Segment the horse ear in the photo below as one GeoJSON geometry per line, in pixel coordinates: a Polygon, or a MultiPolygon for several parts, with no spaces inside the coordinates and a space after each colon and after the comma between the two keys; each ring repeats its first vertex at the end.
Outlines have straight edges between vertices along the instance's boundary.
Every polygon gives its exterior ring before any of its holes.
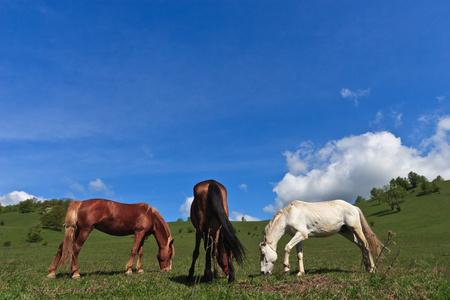
{"type": "Polygon", "coordinates": [[[172,257],[174,256],[175,252],[174,246],[173,248],[174,239],[170,238],[169,247],[172,251],[172,257]]]}

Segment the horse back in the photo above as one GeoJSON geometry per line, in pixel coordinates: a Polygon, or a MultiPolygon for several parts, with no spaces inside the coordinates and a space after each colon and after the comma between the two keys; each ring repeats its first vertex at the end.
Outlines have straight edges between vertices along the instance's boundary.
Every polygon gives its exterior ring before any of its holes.
{"type": "Polygon", "coordinates": [[[207,180],[198,183],[194,186],[193,190],[194,194],[194,198],[193,202],[191,206],[191,220],[193,224],[197,229],[201,229],[202,224],[206,222],[211,217],[210,215],[212,211],[208,199],[208,194],[209,186],[212,184],[216,185],[221,191],[223,207],[228,218],[229,215],[227,201],[227,191],[225,187],[220,183],[214,180],[207,180]]]}
{"type": "Polygon", "coordinates": [[[132,234],[136,231],[144,230],[148,231],[153,223],[151,211],[152,209],[148,204],[144,203],[130,204],[126,204],[104,199],[90,199],[82,202],[78,212],[78,222],[80,226],[91,229],[95,228],[103,232],[113,235],[119,235],[119,236],[132,234]]]}
{"type": "Polygon", "coordinates": [[[352,227],[359,226],[359,211],[352,205],[343,200],[334,200],[332,201],[328,201],[312,203],[298,201],[294,201],[286,207],[287,227],[292,228],[293,232],[298,230],[304,232],[304,234],[311,237],[328,236],[332,235],[340,231],[342,226],[346,225],[352,227]]]}

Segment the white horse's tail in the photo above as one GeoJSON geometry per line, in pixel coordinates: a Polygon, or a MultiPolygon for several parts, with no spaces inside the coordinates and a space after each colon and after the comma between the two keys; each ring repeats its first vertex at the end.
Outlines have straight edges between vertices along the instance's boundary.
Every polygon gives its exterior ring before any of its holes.
{"type": "Polygon", "coordinates": [[[376,258],[378,257],[381,251],[381,247],[385,247],[384,246],[378,239],[375,234],[371,229],[363,214],[361,210],[357,207],[359,213],[361,226],[362,226],[363,232],[367,240],[370,252],[371,252],[373,257],[376,258]]]}

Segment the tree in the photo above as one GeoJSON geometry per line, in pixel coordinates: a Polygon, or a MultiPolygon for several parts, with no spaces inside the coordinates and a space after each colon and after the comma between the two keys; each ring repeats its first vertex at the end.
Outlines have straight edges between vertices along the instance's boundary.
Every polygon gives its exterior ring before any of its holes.
{"type": "Polygon", "coordinates": [[[399,211],[401,210],[400,204],[402,203],[404,198],[408,193],[404,187],[395,185],[396,184],[393,184],[389,185],[385,185],[384,188],[384,196],[383,198],[391,208],[391,210],[397,209],[395,210],[399,211]]]}
{"type": "Polygon", "coordinates": [[[21,201],[19,204],[19,212],[22,213],[27,213],[35,211],[35,206],[37,202],[37,200],[36,198],[32,198],[24,201],[21,201]]]}
{"type": "Polygon", "coordinates": [[[60,230],[59,228],[63,225],[65,217],[66,211],[65,206],[62,204],[51,207],[49,207],[46,213],[43,214],[40,220],[41,220],[42,226],[47,227],[54,230],[60,230]]]}
{"type": "Polygon", "coordinates": [[[357,196],[355,203],[358,203],[366,201],[366,199],[365,198],[361,196],[357,196]]]}
{"type": "Polygon", "coordinates": [[[384,192],[383,189],[374,187],[371,191],[370,193],[371,195],[371,200],[375,200],[378,201],[378,204],[381,204],[381,200],[382,202],[384,195],[383,197],[384,192]]]}
{"type": "Polygon", "coordinates": [[[417,187],[423,182],[426,180],[427,180],[424,176],[418,175],[418,174],[411,171],[411,172],[408,173],[408,178],[409,182],[412,186],[412,188],[416,188],[417,187]]]}

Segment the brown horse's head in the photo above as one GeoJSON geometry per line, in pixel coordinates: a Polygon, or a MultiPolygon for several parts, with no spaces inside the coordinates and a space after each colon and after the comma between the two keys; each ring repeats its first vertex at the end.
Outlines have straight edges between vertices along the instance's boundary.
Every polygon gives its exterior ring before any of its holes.
{"type": "Polygon", "coordinates": [[[171,271],[172,267],[172,259],[174,255],[175,252],[173,244],[174,240],[170,237],[169,236],[169,241],[165,247],[161,247],[157,255],[157,258],[159,262],[160,268],[162,272],[167,272],[171,271]]]}
{"type": "MultiPolygon", "coordinates": [[[[229,265],[228,260],[228,256],[224,247],[219,245],[218,250],[218,258],[217,256],[218,263],[222,270],[223,270],[223,274],[227,276],[229,275],[229,269],[228,271],[229,265]]],[[[231,259],[233,258],[233,254],[231,252],[231,259]]]]}

